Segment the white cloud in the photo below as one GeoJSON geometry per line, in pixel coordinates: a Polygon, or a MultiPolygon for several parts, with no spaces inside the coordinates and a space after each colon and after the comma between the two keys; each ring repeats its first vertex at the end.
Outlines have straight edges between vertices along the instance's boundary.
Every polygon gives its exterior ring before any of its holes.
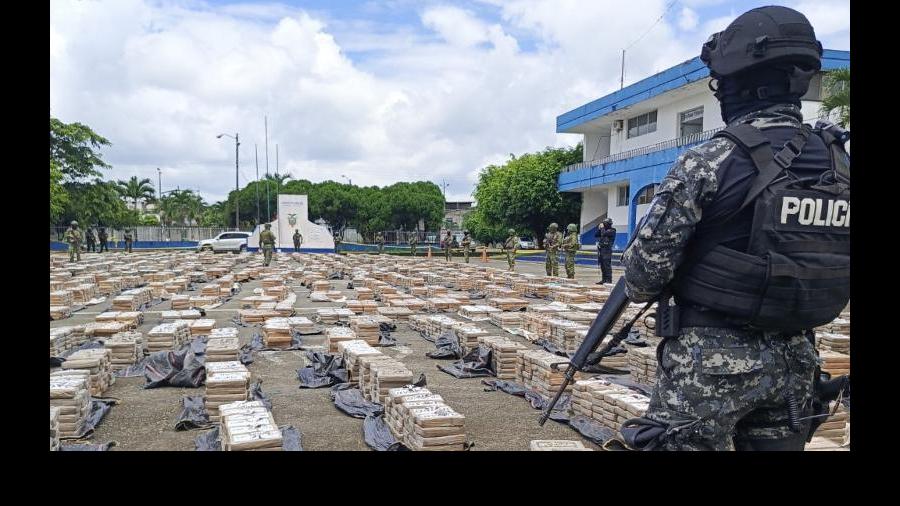
{"type": "Polygon", "coordinates": [[[679,15],[678,24],[679,28],[685,31],[692,31],[698,26],[699,18],[696,12],[688,7],[683,7],[679,15]]]}
{"type": "MultiPolygon", "coordinates": [[[[506,160],[509,154],[578,143],[580,136],[555,134],[555,117],[618,88],[621,49],[646,31],[667,5],[666,0],[632,0],[628,2],[587,2],[576,0],[492,0],[501,21],[489,22],[470,11],[447,5],[432,5],[421,9],[420,24],[388,29],[368,22],[336,20],[278,4],[214,6],[198,3],[121,0],[103,3],[54,0],[50,5],[51,113],[64,122],[81,121],[114,142],[103,154],[115,168],[105,173],[108,178],[148,177],[156,183],[156,166],[163,169],[163,186],[197,189],[210,201],[223,199],[234,186],[234,142],[214,137],[221,132],[240,132],[241,184],[255,178],[254,143],[259,145],[260,174],[265,171],[263,116],[268,115],[270,172],[275,170],[275,144],[279,145],[280,171],[314,181],[352,179],[355,184],[382,185],[413,180],[448,181],[448,198],[468,199],[481,167],[506,160]],[[365,58],[350,59],[347,51],[361,52],[365,58]]],[[[685,34],[682,17],[665,19],[628,51],[626,85],[696,55],[711,26],[732,21],[698,19],[696,29],[685,34]]]]}

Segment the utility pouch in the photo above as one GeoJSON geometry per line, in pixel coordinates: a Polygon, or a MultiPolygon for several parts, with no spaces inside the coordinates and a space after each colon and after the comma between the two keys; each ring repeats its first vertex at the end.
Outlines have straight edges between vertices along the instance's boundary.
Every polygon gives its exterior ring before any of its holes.
{"type": "Polygon", "coordinates": [[[655,335],[659,337],[677,337],[680,327],[679,309],[670,290],[665,290],[657,303],[657,312],[655,330],[655,335]]]}

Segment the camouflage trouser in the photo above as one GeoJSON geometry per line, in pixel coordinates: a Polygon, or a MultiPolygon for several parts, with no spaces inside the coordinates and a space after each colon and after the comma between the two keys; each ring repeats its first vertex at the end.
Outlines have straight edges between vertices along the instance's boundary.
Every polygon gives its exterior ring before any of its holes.
{"type": "Polygon", "coordinates": [[[558,253],[554,252],[546,251],[546,257],[545,264],[547,276],[558,276],[559,272],[559,268],[558,253]]]}
{"type": "Polygon", "coordinates": [[[506,252],[506,256],[509,268],[508,269],[508,270],[512,270],[511,271],[515,269],[515,254],[513,251],[507,250],[506,252]]]}
{"type": "Polygon", "coordinates": [[[267,245],[262,248],[264,256],[264,265],[268,267],[272,259],[273,253],[273,246],[269,246],[267,245]]]}
{"type": "Polygon", "coordinates": [[[464,259],[465,263],[469,263],[469,261],[470,251],[468,247],[464,248],[463,249],[464,259]]]}
{"type": "Polygon", "coordinates": [[[68,246],[69,258],[69,262],[80,261],[80,244],[74,244],[70,243],[68,246]]]}
{"type": "Polygon", "coordinates": [[[663,450],[704,450],[803,449],[810,424],[809,420],[801,422],[799,433],[789,428],[788,399],[792,393],[799,408],[799,417],[807,416],[811,409],[817,356],[813,345],[803,336],[784,337],[756,332],[700,327],[682,328],[680,337],[663,340],[658,349],[657,383],[653,391],[645,418],[666,430],[653,441],[663,450]]]}
{"type": "Polygon", "coordinates": [[[133,241],[126,241],[125,244],[125,248],[128,253],[132,252],[132,249],[133,241]]]}
{"type": "Polygon", "coordinates": [[[452,252],[451,248],[445,248],[445,257],[448,262],[452,260],[452,252]]]}
{"type": "Polygon", "coordinates": [[[410,247],[411,249],[410,251],[412,256],[415,257],[416,255],[416,247],[415,245],[411,245],[410,247]]]}
{"type": "Polygon", "coordinates": [[[575,262],[576,252],[566,252],[565,257],[565,268],[566,274],[568,279],[575,279],[575,262]]]}
{"type": "Polygon", "coordinates": [[[383,253],[384,244],[378,244],[378,253],[381,254],[383,253]]]}

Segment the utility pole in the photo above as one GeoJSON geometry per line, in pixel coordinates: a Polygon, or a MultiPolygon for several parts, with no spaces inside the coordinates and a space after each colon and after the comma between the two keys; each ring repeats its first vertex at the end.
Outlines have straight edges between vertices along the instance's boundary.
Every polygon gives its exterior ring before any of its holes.
{"type": "Polygon", "coordinates": [[[268,175],[269,177],[268,162],[267,133],[267,116],[264,116],[265,134],[265,155],[266,181],[266,186],[267,208],[267,224],[271,219],[270,200],[269,189],[269,182],[268,175]]]}
{"type": "Polygon", "coordinates": [[[623,49],[622,52],[621,70],[620,79],[620,89],[624,89],[624,82],[625,60],[625,49],[623,49]]]}
{"type": "Polygon", "coordinates": [[[161,198],[162,194],[161,179],[161,169],[157,167],[158,175],[158,186],[157,190],[158,198],[161,198]]]}
{"type": "Polygon", "coordinates": [[[278,145],[276,142],[276,177],[280,176],[279,175],[279,154],[278,145]]]}
{"type": "Polygon", "coordinates": [[[236,225],[235,229],[239,231],[240,230],[239,221],[239,155],[239,136],[237,132],[235,135],[235,157],[236,171],[235,176],[236,186],[235,190],[236,196],[235,203],[236,207],[235,212],[236,225]]]}
{"type": "Polygon", "coordinates": [[[256,225],[259,226],[260,224],[260,212],[259,189],[258,156],[258,147],[256,143],[254,146],[255,154],[256,176],[256,186],[255,184],[256,192],[256,196],[257,214],[256,225]]]}

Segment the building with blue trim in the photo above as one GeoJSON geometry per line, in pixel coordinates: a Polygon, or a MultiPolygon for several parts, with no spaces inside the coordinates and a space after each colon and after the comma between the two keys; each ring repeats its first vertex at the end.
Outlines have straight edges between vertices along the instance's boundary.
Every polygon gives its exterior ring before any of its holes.
{"type": "MultiPolygon", "coordinates": [[[[710,80],[708,68],[696,57],[610,94],[576,108],[557,117],[557,133],[583,134],[583,162],[566,167],[558,177],[559,191],[582,193],[582,206],[580,224],[582,245],[594,245],[598,224],[607,217],[611,218],[617,231],[615,250],[623,250],[639,219],[647,212],[657,186],[682,152],[709,139],[724,126],[718,103],[708,85],[710,80]]],[[[822,73],[818,73],[801,103],[805,122],[813,124],[820,118],[819,109],[822,91],[822,73]]],[[[850,51],[824,50],[822,62],[822,71],[850,66],[850,51]]]]}

